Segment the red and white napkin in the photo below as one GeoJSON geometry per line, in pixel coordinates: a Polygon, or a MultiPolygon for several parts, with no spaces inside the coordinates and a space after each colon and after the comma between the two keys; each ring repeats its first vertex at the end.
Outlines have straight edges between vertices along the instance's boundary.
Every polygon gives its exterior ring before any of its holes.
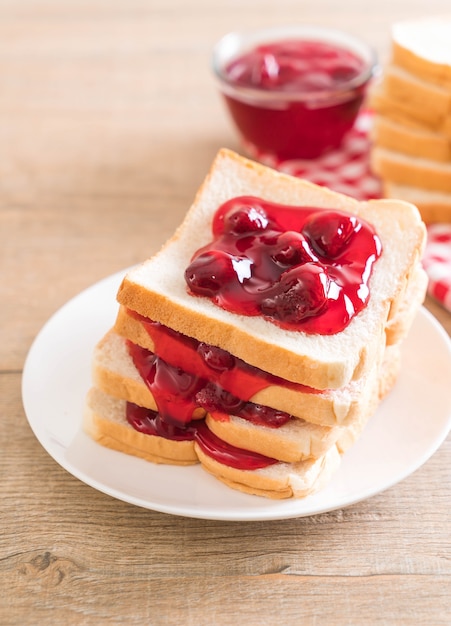
{"type": "Polygon", "coordinates": [[[447,310],[451,312],[451,224],[433,224],[428,227],[428,240],[423,260],[423,265],[429,277],[428,291],[430,295],[442,304],[447,310]]]}
{"type": "MultiPolygon", "coordinates": [[[[348,134],[340,148],[314,160],[295,160],[273,163],[259,155],[262,160],[282,171],[311,181],[360,200],[366,200],[381,197],[382,192],[380,182],[371,172],[369,157],[371,144],[369,134],[372,121],[372,113],[365,111],[360,114],[352,131],[348,134]]],[[[451,313],[451,224],[436,224],[428,226],[428,239],[423,260],[424,267],[429,277],[428,293],[451,313]]]]}
{"type": "Polygon", "coordinates": [[[353,128],[347,135],[339,149],[330,152],[314,160],[294,160],[277,163],[276,168],[294,176],[302,177],[317,184],[326,186],[335,191],[346,194],[360,200],[365,200],[381,197],[381,183],[371,172],[369,160],[370,140],[368,131],[371,127],[372,117],[369,112],[364,112],[359,115],[353,128]]]}

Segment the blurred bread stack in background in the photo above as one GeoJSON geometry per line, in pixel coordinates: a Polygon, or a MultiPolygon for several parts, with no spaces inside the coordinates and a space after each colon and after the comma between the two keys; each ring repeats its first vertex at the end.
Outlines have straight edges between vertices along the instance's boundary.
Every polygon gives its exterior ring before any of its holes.
{"type": "Polygon", "coordinates": [[[370,106],[374,110],[373,147],[371,157],[371,165],[374,173],[382,179],[384,196],[407,200],[417,205],[425,222],[451,222],[451,15],[405,21],[394,24],[392,31],[392,52],[389,64],[385,67],[381,81],[373,88],[370,98],[370,106]]]}

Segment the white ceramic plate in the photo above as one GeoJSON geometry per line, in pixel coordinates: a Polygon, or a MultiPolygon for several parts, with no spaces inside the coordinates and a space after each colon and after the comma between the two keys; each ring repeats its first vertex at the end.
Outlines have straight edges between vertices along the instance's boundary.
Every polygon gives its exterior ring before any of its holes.
{"type": "Polygon", "coordinates": [[[356,445],[344,456],[341,467],[329,485],[322,492],[300,500],[274,501],[237,492],[228,488],[197,466],[183,467],[157,465],[107,449],[95,443],[81,431],[84,397],[90,386],[91,356],[95,344],[112,325],[117,311],[115,295],[123,274],[119,273],[97,283],[68,302],[45,325],[33,343],[25,364],[22,389],[24,406],[31,428],[44,448],[63,468],[82,481],[100,491],[132,504],[162,512],[190,517],[224,520],[272,520],[312,515],[347,506],[375,495],[402,480],[422,465],[437,449],[447,436],[451,426],[451,343],[449,337],[435,319],[423,308],[419,313],[404,348],[401,374],[395,387],[379,408],[356,445]]]}

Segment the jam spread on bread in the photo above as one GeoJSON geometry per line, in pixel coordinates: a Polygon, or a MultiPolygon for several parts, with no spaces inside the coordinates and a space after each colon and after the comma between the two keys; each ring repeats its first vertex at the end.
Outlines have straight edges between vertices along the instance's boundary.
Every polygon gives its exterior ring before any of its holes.
{"type": "Polygon", "coordinates": [[[255,424],[276,429],[294,418],[285,412],[248,401],[256,392],[270,384],[281,384],[311,390],[300,385],[289,383],[246,364],[222,349],[203,343],[129,311],[139,320],[154,342],[155,353],[127,340],[127,345],[129,353],[139,373],[151,392],[158,409],[154,411],[127,402],[126,417],[131,426],[140,432],[173,440],[195,440],[206,454],[218,461],[239,469],[255,469],[275,463],[273,459],[229,445],[212,433],[202,419],[207,412],[216,420],[229,420],[232,414],[255,424]]]}
{"type": "Polygon", "coordinates": [[[223,464],[242,470],[253,470],[273,465],[279,461],[254,452],[240,449],[225,442],[212,433],[203,421],[196,421],[183,427],[177,427],[167,423],[154,411],[139,406],[130,402],[126,402],[126,418],[129,424],[136,430],[145,434],[157,436],[176,441],[196,441],[205,454],[223,464]]]}
{"type": "Polygon", "coordinates": [[[217,305],[233,313],[252,316],[260,315],[283,328],[325,335],[335,334],[343,330],[366,305],[370,296],[369,283],[373,265],[381,253],[381,243],[372,226],[359,217],[343,211],[282,205],[250,196],[242,196],[226,201],[215,213],[212,226],[213,240],[196,252],[185,272],[185,280],[192,295],[208,297],[217,305]]]}
{"type": "Polygon", "coordinates": [[[290,382],[251,365],[234,356],[225,350],[196,340],[172,329],[162,324],[151,320],[129,309],[127,314],[138,320],[152,340],[154,346],[153,351],[168,364],[177,367],[213,382],[229,392],[245,400],[249,400],[261,390],[271,385],[294,389],[306,393],[318,393],[315,389],[299,384],[290,382]]]}
{"type": "MultiPolygon", "coordinates": [[[[249,402],[247,398],[253,396],[247,388],[239,397],[221,387],[218,382],[218,377],[207,367],[194,368],[188,371],[177,365],[172,365],[159,355],[128,341],[127,346],[135,366],[154,397],[161,419],[166,423],[181,427],[189,423],[192,419],[201,418],[208,412],[215,419],[226,420],[231,413],[253,423],[276,428],[293,419],[290,415],[281,411],[249,402]]],[[[230,387],[234,389],[241,388],[240,372],[236,370],[230,370],[230,387]]]]}

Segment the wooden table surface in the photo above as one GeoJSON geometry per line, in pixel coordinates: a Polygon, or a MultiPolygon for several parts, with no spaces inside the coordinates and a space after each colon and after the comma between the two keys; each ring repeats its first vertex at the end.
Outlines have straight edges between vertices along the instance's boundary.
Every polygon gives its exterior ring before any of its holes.
{"type": "MultiPolygon", "coordinates": [[[[450,482],[451,442],[449,438],[426,464],[401,483],[368,500],[345,509],[306,518],[268,522],[218,522],[177,517],[138,508],[98,492],[65,472],[41,447],[27,423],[21,401],[21,375],[27,351],[43,324],[63,303],[89,285],[154,253],[179,223],[219,146],[240,149],[213,83],[208,61],[213,42],[228,30],[305,21],[338,27],[361,35],[376,47],[382,60],[388,57],[390,23],[396,19],[448,10],[449,0],[412,1],[312,0],[107,0],[0,1],[0,343],[1,469],[2,486],[0,528],[0,621],[1,625],[94,624],[208,625],[263,624],[418,625],[438,626],[451,623],[450,482]]],[[[427,306],[451,334],[451,315],[428,300],[427,306]]]]}

